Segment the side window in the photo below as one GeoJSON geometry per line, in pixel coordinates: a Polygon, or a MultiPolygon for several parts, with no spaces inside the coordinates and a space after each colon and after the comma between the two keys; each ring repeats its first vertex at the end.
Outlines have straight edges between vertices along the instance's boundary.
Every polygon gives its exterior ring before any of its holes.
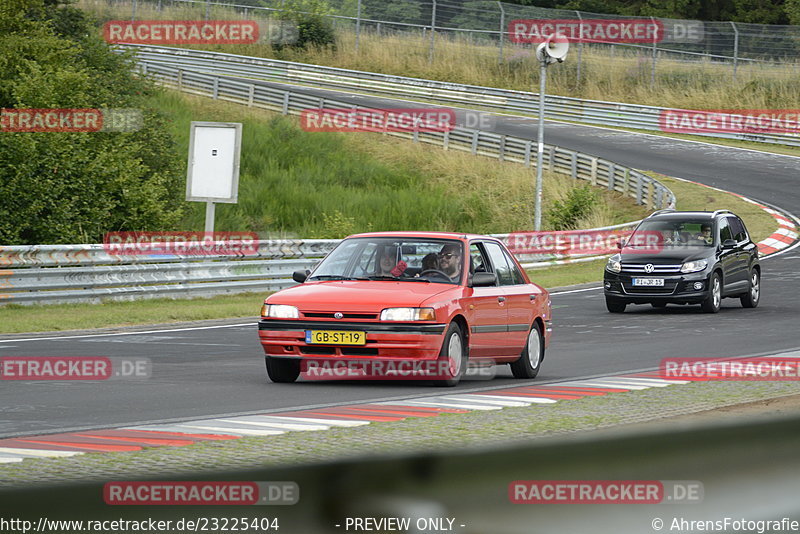
{"type": "Polygon", "coordinates": [[[733,238],[738,242],[747,241],[747,235],[742,221],[737,217],[733,217],[729,219],[732,233],[734,237],[733,238]]]}
{"type": "Polygon", "coordinates": [[[470,274],[477,272],[490,272],[490,268],[484,253],[477,243],[471,243],[469,248],[470,274]]]}
{"type": "Polygon", "coordinates": [[[494,271],[497,275],[499,283],[502,286],[514,284],[514,279],[505,255],[502,249],[497,243],[487,242],[484,246],[489,256],[491,262],[494,267],[494,271]]]}
{"type": "Polygon", "coordinates": [[[724,241],[729,239],[733,239],[732,232],[727,218],[722,218],[724,219],[720,219],[719,228],[720,238],[720,242],[724,242],[724,241]]]}
{"type": "Polygon", "coordinates": [[[526,284],[525,280],[520,270],[517,265],[509,255],[508,251],[505,251],[505,256],[511,272],[512,280],[512,284],[515,285],[526,284]]]}

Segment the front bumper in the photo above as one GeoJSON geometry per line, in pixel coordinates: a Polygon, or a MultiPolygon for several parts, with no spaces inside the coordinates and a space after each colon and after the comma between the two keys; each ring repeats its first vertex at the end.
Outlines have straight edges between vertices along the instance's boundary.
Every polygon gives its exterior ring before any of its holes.
{"type": "Polygon", "coordinates": [[[266,356],[320,361],[345,359],[350,360],[372,360],[376,359],[397,361],[410,360],[434,360],[438,358],[446,325],[435,323],[401,323],[283,320],[261,319],[259,323],[259,336],[262,347],[266,356]],[[306,344],[306,330],[361,331],[366,332],[366,344],[356,346],[329,344],[306,344]]]}
{"type": "Polygon", "coordinates": [[[708,297],[708,272],[704,270],[696,273],[647,275],[638,273],[613,273],[607,270],[604,274],[604,293],[606,297],[629,303],[675,303],[696,304],[701,302],[708,297]],[[664,278],[664,287],[649,287],[633,286],[633,278],[664,278]],[[694,287],[697,282],[703,285],[699,290],[694,287]]]}

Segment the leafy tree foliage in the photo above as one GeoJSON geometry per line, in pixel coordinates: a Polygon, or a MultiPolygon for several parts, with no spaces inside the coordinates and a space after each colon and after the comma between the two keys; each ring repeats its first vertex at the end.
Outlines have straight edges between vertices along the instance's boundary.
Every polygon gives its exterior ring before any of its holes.
{"type": "MultiPolygon", "coordinates": [[[[105,232],[127,230],[161,230],[174,228],[181,216],[183,180],[182,161],[165,127],[165,119],[154,112],[144,109],[143,127],[134,132],[46,133],[0,132],[0,244],[19,244],[99,242],[105,232]]],[[[0,6],[0,108],[141,108],[145,95],[154,90],[147,81],[132,75],[129,58],[113,53],[99,37],[95,27],[85,14],[57,0],[4,0],[0,6]]]]}

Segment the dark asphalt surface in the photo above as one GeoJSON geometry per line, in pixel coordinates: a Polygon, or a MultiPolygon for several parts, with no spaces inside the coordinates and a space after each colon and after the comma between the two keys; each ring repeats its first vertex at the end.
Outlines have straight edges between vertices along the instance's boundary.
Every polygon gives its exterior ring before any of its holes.
{"type": "MultiPolygon", "coordinates": [[[[422,383],[405,382],[273,384],[267,380],[255,322],[249,325],[87,337],[0,341],[0,356],[97,356],[150,358],[153,363],[151,379],[95,382],[4,382],[0,383],[0,437],[81,428],[115,426],[147,421],[166,420],[248,412],[262,412],[335,403],[356,402],[523,384],[511,378],[506,366],[493,381],[468,380],[448,392],[422,383]]],[[[537,382],[654,368],[663,357],[732,356],[780,352],[800,348],[797,331],[800,314],[800,248],[763,262],[762,304],[755,310],[741,309],[738,300],[725,300],[719,315],[702,315],[697,307],[669,307],[663,311],[636,305],[623,315],[607,314],[601,292],[596,289],[554,294],[554,337],[537,382]]],[[[589,127],[552,123],[546,128],[546,142],[592,154],[640,169],[651,170],[727,189],[800,214],[800,158],[796,158],[589,127]]],[[[495,132],[536,139],[535,119],[496,116],[495,132]]],[[[335,93],[335,99],[378,107],[420,107],[416,104],[335,93]]],[[[305,88],[311,95],[332,92],[305,88]]]]}

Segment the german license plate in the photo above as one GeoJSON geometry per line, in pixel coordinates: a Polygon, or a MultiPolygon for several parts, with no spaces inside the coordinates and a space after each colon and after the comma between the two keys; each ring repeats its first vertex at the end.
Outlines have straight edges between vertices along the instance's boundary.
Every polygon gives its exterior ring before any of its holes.
{"type": "Polygon", "coordinates": [[[362,331],[338,331],[316,330],[307,330],[305,333],[305,342],[309,344],[324,344],[347,345],[366,345],[366,333],[362,331]]]}
{"type": "Polygon", "coordinates": [[[664,287],[664,278],[633,278],[633,286],[658,287],[664,287]]]}

